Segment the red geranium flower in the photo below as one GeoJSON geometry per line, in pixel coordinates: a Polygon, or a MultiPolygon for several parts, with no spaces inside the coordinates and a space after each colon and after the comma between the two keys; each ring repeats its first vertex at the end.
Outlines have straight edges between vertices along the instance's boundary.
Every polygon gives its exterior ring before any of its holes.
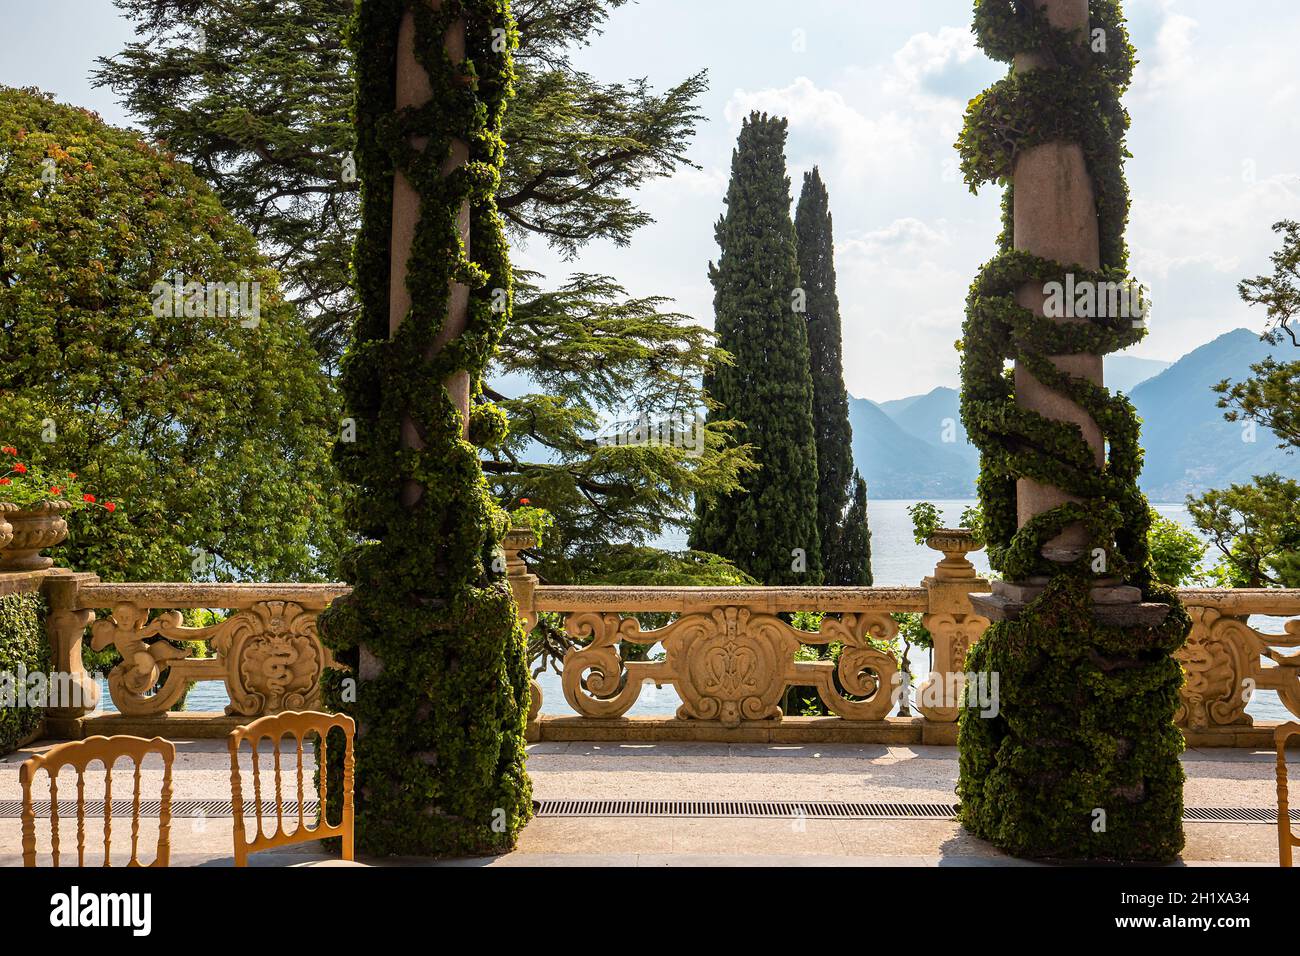
{"type": "Polygon", "coordinates": [[[524,505],[528,505],[531,503],[529,498],[520,498],[520,504],[524,505]]]}
{"type": "Polygon", "coordinates": [[[112,502],[106,502],[104,505],[105,509],[110,512],[114,512],[116,509],[116,505],[112,502]]]}
{"type": "Polygon", "coordinates": [[[58,495],[62,494],[63,489],[58,486],[52,486],[49,490],[50,494],[58,495]]]}
{"type": "Polygon", "coordinates": [[[28,470],[26,466],[22,463],[18,463],[14,465],[14,471],[20,474],[25,474],[28,470]]]}
{"type": "Polygon", "coordinates": [[[75,480],[77,476],[76,473],[68,473],[68,478],[71,480],[75,480]]]}
{"type": "Polygon", "coordinates": [[[0,485],[8,485],[12,484],[12,480],[6,477],[7,478],[0,478],[0,485]]]}
{"type": "Polygon", "coordinates": [[[83,501],[90,503],[95,503],[96,499],[94,495],[90,494],[83,494],[83,501]]]}

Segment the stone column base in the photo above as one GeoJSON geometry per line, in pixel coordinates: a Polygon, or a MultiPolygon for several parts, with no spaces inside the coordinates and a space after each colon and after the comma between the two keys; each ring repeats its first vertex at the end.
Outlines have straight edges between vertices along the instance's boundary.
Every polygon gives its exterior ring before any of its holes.
{"type": "MultiPolygon", "coordinates": [[[[1171,609],[1166,604],[1142,602],[1140,589],[1127,585],[1103,582],[1091,588],[1092,617],[1101,625],[1120,627],[1154,627],[1162,624],[1171,609]]],[[[1022,583],[999,581],[993,584],[991,594],[970,594],[969,599],[976,612],[994,622],[1017,620],[1028,606],[1046,590],[1046,579],[1035,579],[1022,583]]]]}

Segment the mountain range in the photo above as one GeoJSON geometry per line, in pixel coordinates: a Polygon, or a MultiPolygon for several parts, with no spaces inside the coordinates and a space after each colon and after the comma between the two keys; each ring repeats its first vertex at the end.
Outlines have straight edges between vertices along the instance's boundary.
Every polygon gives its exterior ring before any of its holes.
{"type": "MultiPolygon", "coordinates": [[[[1211,386],[1224,379],[1239,381],[1250,376],[1250,366],[1277,349],[1246,329],[1234,329],[1171,363],[1120,355],[1106,357],[1106,385],[1128,395],[1143,421],[1142,443],[1147,453],[1140,485],[1153,502],[1182,502],[1186,496],[1233,483],[1248,483],[1253,476],[1274,471],[1300,479],[1300,454],[1288,454],[1269,430],[1259,427],[1251,443],[1240,423],[1226,422],[1211,386]]],[[[855,463],[867,481],[870,495],[877,499],[972,499],[979,465],[978,450],[969,443],[960,419],[958,391],[940,386],[925,394],[880,403],[849,396],[855,463]]],[[[1295,356],[1277,355],[1278,360],[1295,360],[1295,356]]]]}

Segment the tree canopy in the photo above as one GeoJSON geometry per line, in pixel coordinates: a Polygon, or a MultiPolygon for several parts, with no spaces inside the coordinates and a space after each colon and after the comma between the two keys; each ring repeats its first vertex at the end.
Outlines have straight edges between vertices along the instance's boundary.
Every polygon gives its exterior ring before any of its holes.
{"type": "Polygon", "coordinates": [[[843,370],[841,321],[834,262],[833,224],[828,193],[817,167],[805,174],[795,219],[801,286],[803,291],[813,389],[813,413],[818,469],[818,525],[827,583],[839,585],[869,585],[872,580],[870,565],[870,533],[867,527],[865,483],[853,470],[852,435],[843,370]],[[860,486],[862,502],[850,515],[844,514],[852,493],[856,497],[860,486]],[[862,527],[849,527],[850,517],[862,527]]]}
{"type": "Polygon", "coordinates": [[[249,231],[224,212],[217,197],[188,167],[129,132],[107,126],[91,112],[63,105],[36,91],[0,88],[0,401],[5,409],[0,440],[46,472],[77,472],[79,482],[119,505],[113,513],[95,510],[73,515],[74,534],[56,555],[62,564],[114,579],[311,579],[330,567],[341,543],[329,448],[340,418],[306,333],[249,231]]]}
{"type": "MultiPolygon", "coordinates": [[[[238,220],[250,228],[285,279],[286,293],[302,312],[326,366],[335,367],[359,307],[350,282],[351,249],[359,223],[351,76],[354,55],[343,42],[355,0],[263,0],[233,5],[214,0],[114,0],[135,25],[137,40],[101,62],[95,81],[114,90],[150,133],[193,164],[238,220]]],[[[689,519],[689,498],[733,489],[749,461],[721,421],[711,425],[698,455],[638,446],[601,447],[591,434],[602,414],[624,406],[653,418],[682,418],[705,405],[698,384],[704,368],[722,359],[708,333],[657,297],[633,298],[611,278],[577,273],[553,284],[535,273],[518,273],[514,283],[514,317],[483,392],[511,415],[510,440],[484,452],[485,469],[503,503],[526,497],[559,519],[542,552],[542,573],[590,572],[605,540],[641,544],[689,519]]],[[[636,203],[634,190],[687,164],[686,149],[700,117],[696,101],[707,85],[702,71],[660,92],[643,80],[603,83],[574,66],[572,53],[597,39],[606,19],[627,0],[516,0],[511,4],[518,26],[514,94],[501,131],[506,151],[497,201],[510,238],[543,241],[571,258],[595,238],[626,244],[650,218],[636,203]]]]}
{"type": "Polygon", "coordinates": [[[764,584],[821,583],[822,559],[817,520],[817,452],[813,422],[813,391],[806,324],[796,308],[800,283],[794,224],[790,217],[791,198],[784,153],[788,122],[784,119],[754,112],[744,121],[733,157],[725,211],[714,230],[721,252],[708,272],[715,291],[715,326],[720,345],[734,357],[734,363],[711,368],[704,380],[706,393],[716,405],[710,416],[738,420],[741,439],[752,446],[761,470],[745,478],[746,490],[700,501],[691,541],[692,548],[719,554],[764,584]]]}
{"type": "MultiPolygon", "coordinates": [[[[1296,501],[1300,494],[1300,484],[1277,474],[1256,476],[1253,485],[1232,485],[1188,500],[1188,507],[1198,527],[1209,537],[1221,560],[1210,573],[1216,585],[1233,587],[1300,586],[1300,521],[1296,515],[1296,501]]],[[[1251,422],[1274,431],[1280,447],[1293,454],[1300,446],[1300,361],[1280,362],[1271,356],[1251,366],[1253,376],[1241,382],[1221,381],[1214,388],[1228,421],[1251,422]]],[[[1300,223],[1284,219],[1272,227],[1282,238],[1282,247],[1273,255],[1274,273],[1244,280],[1237,287],[1242,300],[1251,306],[1263,306],[1267,314],[1261,338],[1277,346],[1296,339],[1290,323],[1300,311],[1300,223]]]]}

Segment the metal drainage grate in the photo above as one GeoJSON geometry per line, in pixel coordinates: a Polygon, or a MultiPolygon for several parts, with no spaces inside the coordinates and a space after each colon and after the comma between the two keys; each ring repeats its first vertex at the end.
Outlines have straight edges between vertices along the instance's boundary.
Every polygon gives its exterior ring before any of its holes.
{"type": "MultiPolygon", "coordinates": [[[[1234,823],[1261,823],[1275,825],[1278,821],[1277,808],[1262,809],[1254,808],[1217,808],[1185,807],[1183,820],[1191,822],[1234,823]]],[[[1294,823],[1300,823],[1300,808],[1290,810],[1289,816],[1294,823]]]]}
{"type": "MultiPolygon", "coordinates": [[[[560,800],[546,800],[535,803],[535,815],[539,817],[698,817],[848,819],[956,819],[956,804],[715,801],[560,800]]],[[[1184,821],[1206,823],[1240,823],[1276,825],[1276,809],[1186,807],[1184,821]]],[[[172,816],[178,818],[228,817],[232,815],[230,800],[188,800],[172,801],[172,816]]],[[[0,801],[0,818],[12,819],[21,817],[21,801],[5,800],[0,801]]],[[[132,800],[113,800],[113,817],[129,817],[134,809],[132,800]]],[[[158,800],[141,801],[141,816],[158,817],[162,806],[158,800]]],[[[50,801],[34,801],[35,815],[42,820],[49,817],[50,801]]],[[[281,811],[283,818],[295,818],[298,813],[297,801],[285,801],[281,811]]],[[[87,817],[102,816],[102,801],[86,800],[87,817]]],[[[75,801],[59,801],[62,818],[75,818],[75,801]]],[[[304,817],[315,817],[319,809],[319,800],[306,800],[303,805],[304,817]]],[[[262,801],[263,818],[275,818],[275,801],[262,801]]],[[[1292,822],[1300,826],[1300,807],[1291,812],[1292,822]]],[[[252,804],[245,804],[245,817],[255,816],[252,804]]]]}
{"type": "MultiPolygon", "coordinates": [[[[232,817],[231,800],[173,800],[171,808],[172,816],[178,818],[232,817]]],[[[20,801],[6,800],[0,802],[0,818],[20,818],[22,806],[20,801]]],[[[112,800],[112,816],[118,818],[131,816],[133,812],[133,800],[112,800]]],[[[155,799],[140,801],[140,815],[147,817],[161,816],[161,802],[155,799]]],[[[85,800],[86,818],[102,817],[103,800],[85,800]]],[[[76,818],[76,800],[59,800],[61,819],[76,818]]],[[[48,819],[50,810],[50,800],[33,801],[33,808],[37,819],[48,819]]],[[[283,803],[281,811],[283,818],[296,818],[298,814],[298,801],[290,800],[283,803]]],[[[303,816],[314,818],[319,808],[319,800],[306,800],[303,804],[303,816]]],[[[262,814],[264,818],[274,818],[276,814],[276,802],[272,800],[262,802],[262,814]]],[[[244,804],[244,817],[255,817],[255,808],[251,801],[244,804]]]]}
{"type": "Polygon", "coordinates": [[[715,801],[561,800],[540,801],[535,814],[541,817],[624,816],[791,818],[796,817],[844,819],[953,819],[958,808],[952,804],[791,802],[715,801]]]}
{"type": "MultiPolygon", "coordinates": [[[[869,819],[955,819],[958,807],[954,804],[788,802],[711,801],[563,800],[543,800],[535,805],[535,815],[539,817],[587,817],[610,816],[637,817],[707,817],[869,819]]],[[[1187,807],[1184,814],[1185,821],[1213,823],[1257,823],[1275,825],[1277,821],[1276,809],[1187,807]]],[[[1291,813],[1292,821],[1300,824],[1300,808],[1291,813]]]]}

